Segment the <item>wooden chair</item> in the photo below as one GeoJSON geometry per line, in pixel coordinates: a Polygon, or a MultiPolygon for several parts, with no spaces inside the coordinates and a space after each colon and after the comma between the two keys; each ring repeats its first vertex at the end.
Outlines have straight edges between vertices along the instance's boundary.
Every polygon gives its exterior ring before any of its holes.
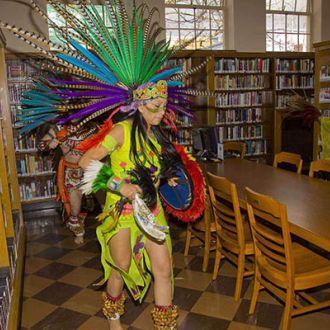
{"type": "Polygon", "coordinates": [[[216,230],[212,208],[210,201],[209,193],[205,193],[205,209],[204,214],[202,219],[196,223],[189,223],[187,227],[186,236],[186,241],[185,245],[184,256],[188,256],[191,244],[191,240],[196,238],[197,239],[204,244],[203,261],[202,269],[204,273],[207,270],[211,251],[215,250],[216,247],[215,244],[212,244],[212,239],[216,230]]]}
{"type": "Polygon", "coordinates": [[[224,142],[224,153],[229,152],[239,154],[241,159],[244,159],[245,155],[245,144],[244,142],[228,141],[229,142],[224,142]]]}
{"type": "Polygon", "coordinates": [[[330,173],[330,160],[315,160],[317,161],[312,161],[310,165],[309,175],[310,177],[314,177],[315,173],[316,173],[320,171],[330,173]]]}
{"type": "Polygon", "coordinates": [[[302,167],[303,161],[300,155],[298,154],[286,152],[279,152],[281,153],[277,153],[274,158],[273,167],[275,167],[277,168],[279,163],[286,163],[291,164],[296,166],[297,170],[296,172],[299,174],[301,174],[302,167]]]}
{"type": "Polygon", "coordinates": [[[243,276],[248,276],[253,274],[253,264],[246,257],[254,254],[254,250],[251,233],[248,222],[243,219],[241,213],[238,198],[236,186],[225,178],[213,175],[208,172],[207,175],[208,179],[210,196],[217,228],[217,244],[216,255],[213,274],[213,281],[217,276],[222,255],[237,265],[237,277],[234,297],[236,302],[240,298],[243,281],[243,276]]]}
{"type": "Polygon", "coordinates": [[[330,262],[325,258],[298,244],[291,241],[291,237],[287,215],[286,206],[280,203],[271,197],[259,194],[246,187],[248,214],[254,242],[256,262],[254,284],[249,313],[254,314],[259,291],[261,286],[269,290],[285,303],[285,307],[282,322],[282,330],[289,329],[291,317],[297,315],[330,306],[330,300],[320,303],[315,299],[302,291],[329,283],[330,279],[330,262]],[[308,302],[308,306],[302,304],[301,300],[297,299],[298,295],[308,302]]]}

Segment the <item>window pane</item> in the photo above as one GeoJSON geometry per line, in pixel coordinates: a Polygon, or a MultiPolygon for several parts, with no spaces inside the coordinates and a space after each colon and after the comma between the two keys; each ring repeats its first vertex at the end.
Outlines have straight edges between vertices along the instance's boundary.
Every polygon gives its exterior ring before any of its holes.
{"type": "Polygon", "coordinates": [[[274,34],[274,51],[285,51],[285,34],[274,34]]]}
{"type": "Polygon", "coordinates": [[[218,10],[210,10],[211,22],[211,29],[219,29],[223,30],[224,26],[223,25],[224,23],[223,12],[218,10]]]}
{"type": "Polygon", "coordinates": [[[297,0],[296,9],[296,11],[301,12],[307,12],[307,2],[310,0],[297,0]]]}
{"type": "Polygon", "coordinates": [[[304,51],[305,52],[309,50],[308,47],[308,41],[310,36],[308,35],[300,34],[299,37],[299,43],[300,51],[304,51]]]}
{"type": "Polygon", "coordinates": [[[224,49],[224,33],[221,31],[211,31],[211,35],[212,49],[224,49]]]}
{"type": "Polygon", "coordinates": [[[210,29],[209,16],[209,11],[205,9],[196,9],[196,29],[210,29]]]}
{"type": "Polygon", "coordinates": [[[307,25],[308,19],[308,17],[306,16],[299,16],[299,32],[303,32],[304,33],[309,32],[308,27],[308,23],[307,25]]]}
{"type": "Polygon", "coordinates": [[[63,40],[59,38],[54,29],[50,28],[49,29],[49,39],[53,42],[61,45],[65,43],[64,42],[63,40]]]}
{"type": "Polygon", "coordinates": [[[166,33],[166,38],[167,40],[171,40],[170,42],[171,46],[178,46],[180,44],[179,37],[179,31],[177,30],[168,30],[167,28],[166,33]]]}
{"type": "Polygon", "coordinates": [[[191,4],[191,0],[176,0],[176,4],[183,4],[190,5],[191,4]]]}
{"type": "Polygon", "coordinates": [[[282,0],[270,0],[270,9],[273,10],[283,10],[282,5],[282,0]]]}
{"type": "Polygon", "coordinates": [[[59,15],[58,14],[54,8],[50,5],[48,5],[47,8],[48,15],[51,20],[58,26],[65,26],[65,20],[59,15]]]}
{"type": "MultiPolygon", "coordinates": [[[[181,44],[186,42],[190,40],[195,37],[195,31],[193,30],[181,30],[180,33],[180,42],[181,44]]],[[[195,43],[193,40],[186,48],[187,49],[195,49],[195,43]]]]}
{"type": "Polygon", "coordinates": [[[284,11],[295,11],[295,0],[284,0],[284,11]]]}
{"type": "Polygon", "coordinates": [[[274,14],[274,32],[285,32],[285,15],[283,14],[274,14]]]}
{"type": "Polygon", "coordinates": [[[179,11],[180,21],[180,28],[194,29],[194,9],[185,8],[181,9],[180,7],[179,11]]]}
{"type": "Polygon", "coordinates": [[[196,49],[209,49],[211,44],[210,43],[210,32],[208,31],[196,31],[197,38],[196,39],[196,49]]]}
{"type": "Polygon", "coordinates": [[[287,15],[287,32],[298,33],[298,15],[287,15]]]}
{"type": "Polygon", "coordinates": [[[266,10],[270,10],[270,0],[266,0],[266,10]]]}
{"type": "Polygon", "coordinates": [[[298,35],[296,34],[287,34],[287,51],[300,51],[298,41],[298,35]]]}
{"type": "Polygon", "coordinates": [[[266,38],[266,50],[269,51],[273,51],[273,34],[271,33],[267,33],[266,38]]]}
{"type": "Polygon", "coordinates": [[[174,8],[165,8],[165,13],[166,29],[178,28],[178,9],[174,8]]]}
{"type": "Polygon", "coordinates": [[[267,14],[266,17],[266,31],[272,31],[273,29],[273,19],[272,21],[273,15],[271,14],[267,14]]]}

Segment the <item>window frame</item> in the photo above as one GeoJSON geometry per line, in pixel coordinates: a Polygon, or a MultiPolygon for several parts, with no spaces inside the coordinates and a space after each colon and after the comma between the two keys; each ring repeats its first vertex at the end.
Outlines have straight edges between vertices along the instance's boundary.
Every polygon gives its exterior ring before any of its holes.
{"type": "MultiPolygon", "coordinates": [[[[290,51],[291,52],[295,50],[288,50],[288,45],[287,41],[289,35],[297,36],[298,42],[298,47],[299,45],[300,36],[303,36],[307,38],[306,45],[306,50],[297,50],[303,52],[311,52],[311,39],[312,31],[311,33],[312,19],[312,5],[311,0],[307,0],[307,7],[305,12],[301,11],[286,11],[284,8],[284,0],[282,0],[282,10],[275,10],[269,9],[271,4],[271,0],[267,0],[265,5],[266,7],[266,51],[273,51],[286,52],[290,51]],[[274,31],[274,15],[279,15],[285,15],[285,20],[284,24],[285,30],[279,33],[274,31]],[[298,16],[298,21],[297,32],[287,32],[287,20],[289,15],[298,16]],[[274,45],[276,41],[274,35],[276,34],[284,35],[285,39],[284,45],[286,49],[282,50],[275,50],[274,45]],[[307,24],[306,32],[300,32],[300,17],[306,17],[307,21],[306,26],[307,24]],[[267,30],[267,15],[272,15],[272,30],[270,31],[267,30]],[[269,34],[273,35],[272,36],[272,48],[267,50],[267,39],[269,34]],[[267,8],[268,3],[269,7],[267,8]]],[[[297,0],[291,0],[295,2],[295,10],[297,5],[297,0]]]]}
{"type": "MultiPolygon", "coordinates": [[[[181,41],[181,31],[194,31],[194,45],[193,50],[199,50],[204,49],[213,50],[224,50],[226,42],[225,38],[225,34],[226,6],[226,0],[220,0],[222,3],[222,5],[209,5],[187,4],[167,3],[167,0],[164,1],[165,15],[165,23],[166,39],[169,40],[168,35],[168,31],[177,31],[178,35],[179,43],[180,47],[184,42],[181,41]],[[166,9],[169,8],[178,9],[178,16],[180,9],[194,9],[194,28],[180,28],[180,21],[179,16],[177,23],[179,28],[175,29],[166,27],[166,9]],[[196,28],[196,21],[195,16],[196,18],[195,10],[207,10],[209,18],[209,25],[208,29],[200,29],[196,28]],[[211,19],[210,15],[213,10],[221,12],[223,19],[223,25],[222,29],[218,29],[212,28],[211,23],[211,19]],[[208,31],[209,41],[210,45],[206,48],[201,48],[197,47],[198,31],[208,31]],[[221,31],[223,38],[222,48],[218,48],[214,49],[212,42],[212,31],[221,31]]],[[[192,4],[193,0],[191,0],[192,4]]]]}

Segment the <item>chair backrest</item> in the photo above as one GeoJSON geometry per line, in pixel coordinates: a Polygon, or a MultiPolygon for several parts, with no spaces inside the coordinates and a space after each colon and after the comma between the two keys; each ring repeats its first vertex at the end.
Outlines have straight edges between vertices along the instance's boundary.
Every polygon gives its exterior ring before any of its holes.
{"type": "Polygon", "coordinates": [[[269,266],[286,273],[288,282],[293,280],[294,270],[291,239],[287,215],[286,206],[280,203],[271,197],[257,193],[246,187],[247,207],[249,220],[254,243],[256,262],[262,268],[269,266]]]}
{"type": "Polygon", "coordinates": [[[243,159],[245,156],[245,144],[244,142],[240,142],[234,141],[233,142],[229,141],[228,142],[224,142],[224,152],[232,152],[237,153],[239,154],[241,159],[243,159]]]}
{"type": "Polygon", "coordinates": [[[300,155],[298,154],[287,152],[279,152],[281,153],[277,153],[274,158],[273,167],[278,167],[278,164],[281,163],[285,163],[292,164],[296,166],[297,170],[296,172],[299,174],[301,174],[302,167],[303,161],[300,155]]]}
{"type": "Polygon", "coordinates": [[[193,227],[201,231],[207,231],[210,227],[211,229],[211,225],[214,221],[214,219],[213,212],[209,193],[206,189],[205,194],[205,208],[203,217],[201,220],[194,223],[193,222],[193,227]]]}
{"type": "Polygon", "coordinates": [[[220,237],[224,240],[230,241],[235,244],[238,244],[239,248],[244,248],[245,242],[244,232],[238,197],[236,186],[224,177],[215,176],[209,172],[207,174],[209,191],[215,220],[220,229],[220,237]]]}
{"type": "Polygon", "coordinates": [[[315,173],[320,171],[330,173],[330,160],[315,160],[317,161],[312,161],[310,165],[310,169],[309,174],[310,177],[314,177],[315,173]]]}

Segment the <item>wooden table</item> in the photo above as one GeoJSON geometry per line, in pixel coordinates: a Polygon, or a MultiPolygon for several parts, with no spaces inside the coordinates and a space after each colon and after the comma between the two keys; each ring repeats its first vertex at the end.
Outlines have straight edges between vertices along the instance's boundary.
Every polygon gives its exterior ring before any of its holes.
{"type": "Polygon", "coordinates": [[[208,171],[215,175],[222,176],[236,184],[240,201],[242,207],[246,209],[245,200],[245,187],[248,187],[260,193],[272,196],[279,201],[287,206],[288,217],[290,224],[290,228],[292,233],[330,252],[330,184],[329,182],[301,175],[288,171],[250,161],[238,159],[228,159],[220,163],[201,163],[204,174],[208,171]]]}

